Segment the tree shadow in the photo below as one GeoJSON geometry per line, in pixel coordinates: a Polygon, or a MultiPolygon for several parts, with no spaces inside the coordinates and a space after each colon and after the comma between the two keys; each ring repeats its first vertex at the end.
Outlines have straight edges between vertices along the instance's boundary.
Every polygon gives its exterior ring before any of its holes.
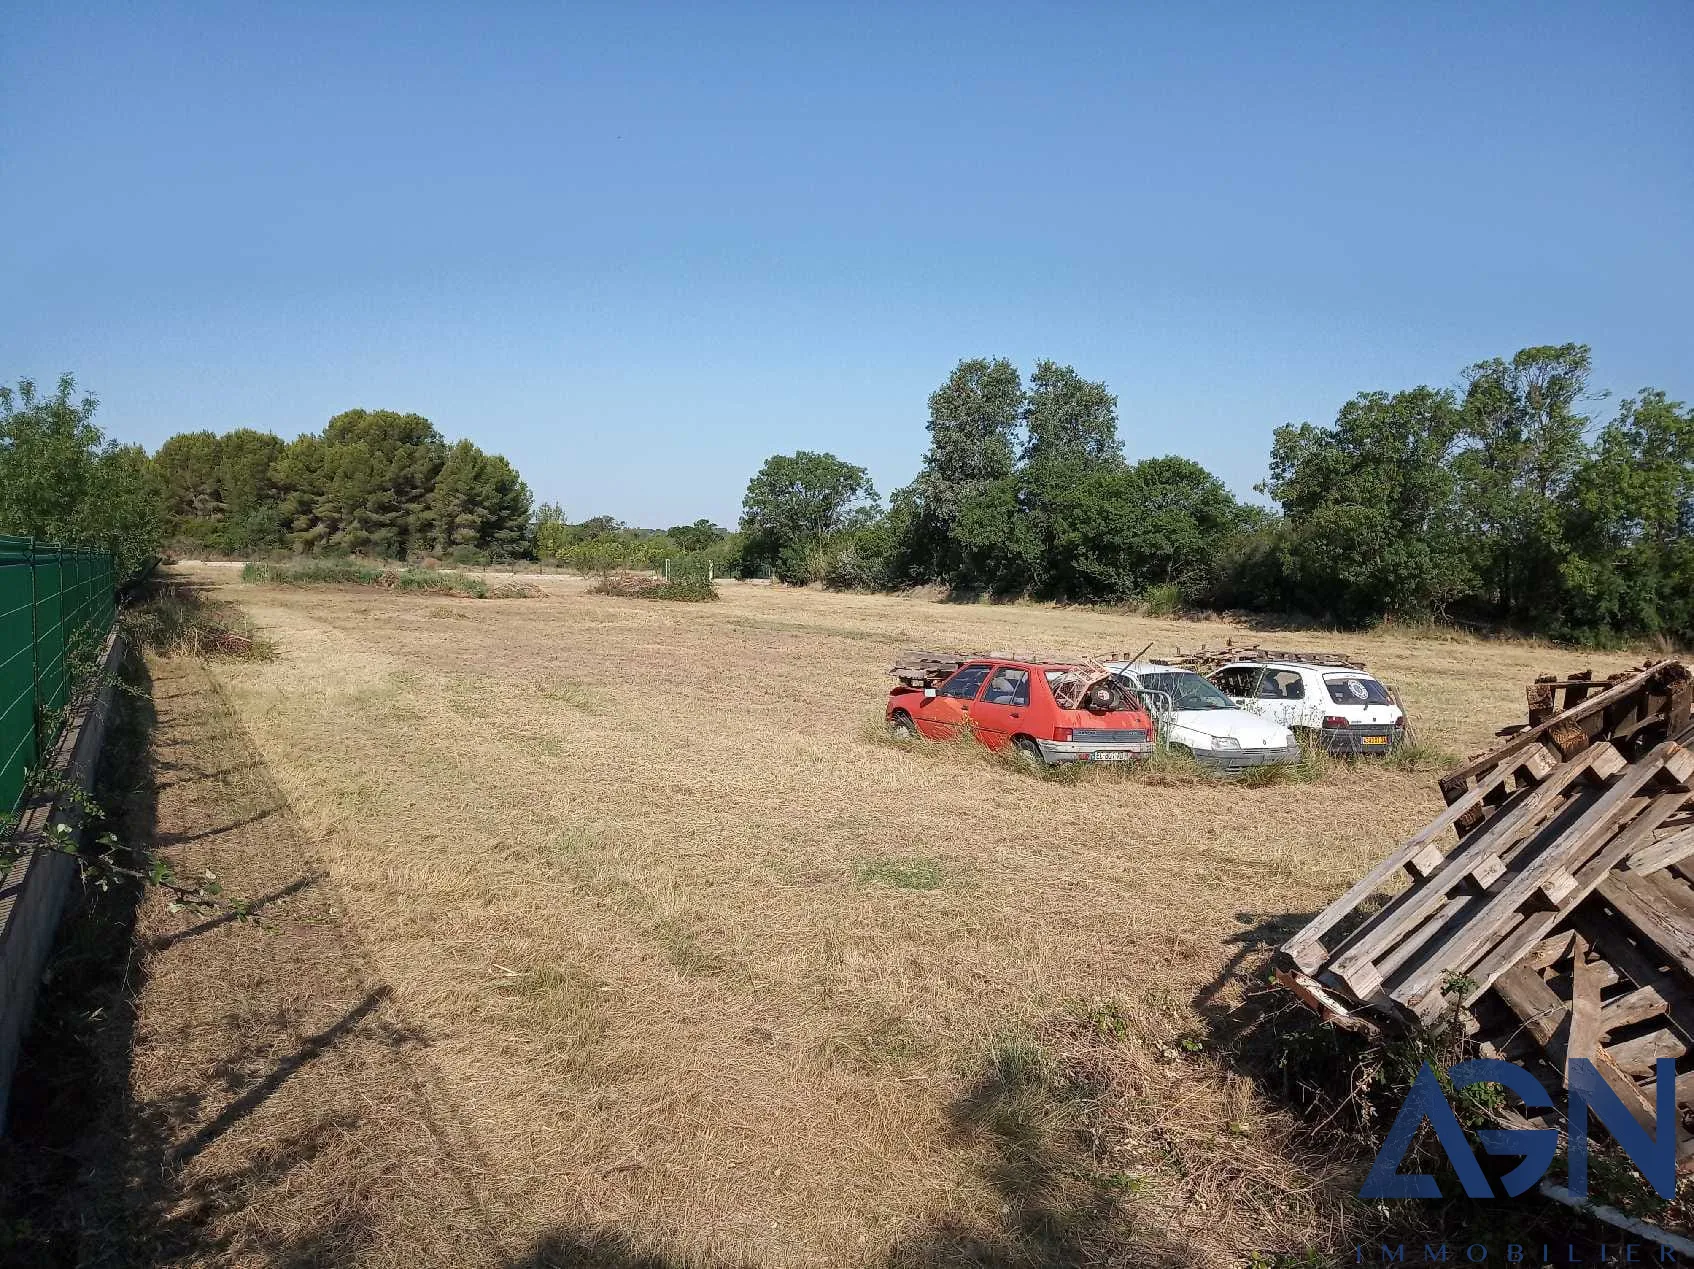
{"type": "MultiPolygon", "coordinates": [[[[306,889],[328,876],[322,870],[309,873],[282,887],[277,888],[254,900],[239,911],[232,909],[218,914],[183,930],[154,938],[149,945],[149,951],[156,952],[165,950],[181,942],[242,919],[257,916],[270,906],[306,889]]],[[[191,840],[195,834],[175,840],[191,840]]]]}
{"type": "MultiPolygon", "coordinates": [[[[140,975],[130,954],[142,888],[127,886],[74,889],[63,916],[13,1082],[10,1120],[0,1151],[0,1261],[45,1266],[87,1263],[100,1245],[121,1246],[126,1239],[119,1161],[124,1149],[120,1125],[128,1086],[135,1025],[133,1002],[140,975]]],[[[148,741],[157,719],[145,660],[132,652],[121,668],[122,681],[96,778],[95,801],[105,809],[105,819],[92,827],[113,832],[120,842],[148,846],[156,831],[157,791],[148,741]]]]}
{"type": "MultiPolygon", "coordinates": [[[[1090,1090],[1065,1079],[1033,1048],[1004,1043],[991,1052],[978,1074],[947,1109],[948,1126],[956,1141],[977,1151],[980,1174],[998,1198],[998,1220],[970,1214],[933,1216],[903,1235],[887,1253],[871,1260],[844,1254],[840,1262],[870,1269],[1059,1269],[1082,1265],[1132,1265],[1142,1269],[1187,1269],[1202,1257],[1194,1247],[1168,1230],[1140,1225],[1094,1154],[1082,1117],[1090,1090]]],[[[503,1262],[505,1269],[681,1269],[702,1264],[697,1256],[673,1256],[622,1230],[552,1230],[523,1252],[503,1262]]]]}

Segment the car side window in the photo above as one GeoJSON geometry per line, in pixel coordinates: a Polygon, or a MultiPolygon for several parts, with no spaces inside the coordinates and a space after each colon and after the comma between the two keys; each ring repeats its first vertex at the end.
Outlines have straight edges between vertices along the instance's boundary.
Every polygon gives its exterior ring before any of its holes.
{"type": "Polygon", "coordinates": [[[1217,687],[1228,696],[1240,698],[1252,695],[1255,682],[1259,674],[1258,667],[1238,667],[1221,670],[1215,675],[1213,680],[1217,687]]]}
{"type": "Polygon", "coordinates": [[[993,674],[983,698],[983,703],[1020,707],[1029,705],[1030,697],[1030,677],[1026,670],[1003,667],[993,674]]]}
{"type": "Polygon", "coordinates": [[[1258,696],[1262,699],[1279,699],[1294,700],[1303,699],[1305,694],[1302,674],[1294,670],[1280,670],[1267,673],[1259,687],[1258,696]]]}
{"type": "Polygon", "coordinates": [[[941,697],[971,700],[975,698],[992,667],[987,665],[976,664],[964,666],[948,679],[938,691],[937,695],[941,697]]]}

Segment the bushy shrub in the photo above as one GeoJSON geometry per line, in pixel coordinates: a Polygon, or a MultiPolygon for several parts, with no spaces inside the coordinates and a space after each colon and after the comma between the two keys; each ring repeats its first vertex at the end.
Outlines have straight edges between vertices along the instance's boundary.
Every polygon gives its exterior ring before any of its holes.
{"type": "Polygon", "coordinates": [[[376,585],[382,581],[383,571],[380,567],[343,558],[309,559],[286,563],[250,561],[243,566],[242,579],[246,583],[277,585],[314,585],[339,584],[376,585]]]}
{"type": "Polygon", "coordinates": [[[1157,617],[1173,616],[1180,612],[1183,606],[1183,599],[1181,588],[1173,583],[1162,583],[1147,587],[1140,596],[1140,606],[1145,615],[1157,617]]]}
{"type": "Polygon", "coordinates": [[[603,574],[599,580],[589,588],[589,593],[615,597],[668,600],[683,602],[715,601],[720,597],[714,584],[703,575],[692,575],[675,578],[669,581],[651,574],[612,571],[603,574]]]}
{"type": "Polygon", "coordinates": [[[477,598],[488,598],[490,593],[487,583],[480,578],[452,572],[409,568],[394,574],[389,574],[393,586],[401,590],[439,593],[462,594],[477,598]]]}
{"type": "Polygon", "coordinates": [[[684,602],[702,602],[719,600],[719,595],[714,584],[704,576],[692,575],[662,583],[643,597],[684,602]]]}
{"type": "Polygon", "coordinates": [[[541,595],[539,588],[514,584],[491,588],[484,579],[458,572],[411,567],[400,569],[383,567],[350,559],[300,559],[286,562],[250,561],[243,566],[242,580],[249,583],[279,585],[354,585],[377,586],[412,592],[462,596],[474,598],[519,598],[541,595]]]}

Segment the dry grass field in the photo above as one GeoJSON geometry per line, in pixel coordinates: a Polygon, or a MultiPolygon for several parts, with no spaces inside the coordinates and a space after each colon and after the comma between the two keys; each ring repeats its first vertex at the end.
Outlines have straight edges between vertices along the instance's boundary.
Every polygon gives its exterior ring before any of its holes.
{"type": "MultiPolygon", "coordinates": [[[[1073,783],[1042,779],[958,746],[892,746],[876,727],[892,654],[903,646],[1185,647],[1254,633],[1222,625],[1030,606],[982,606],[729,585],[716,605],[591,597],[582,582],[549,577],[544,598],[485,602],[356,589],[243,587],[230,569],[184,570],[244,606],[280,653],[272,662],[214,663],[210,676],[307,841],[362,965],[350,997],[380,986],[407,1025],[406,1086],[451,1133],[449,1153],[490,1234],[458,1254],[460,1263],[776,1266],[1067,1263],[1245,1265],[1254,1250],[1343,1242],[1354,1165],[1305,1150],[1287,1117],[1208,1053],[1206,1021],[1253,989],[1264,952],[1439,806],[1433,773],[1339,767],[1317,782],[1256,788],[1099,774],[1073,783]]],[[[1523,684],[1537,672],[1586,664],[1607,672],[1631,660],[1440,636],[1299,634],[1299,644],[1351,649],[1400,691],[1426,743],[1457,754],[1523,711],[1523,684]]],[[[416,1249],[378,1238],[360,1246],[359,1264],[418,1263],[416,1249]]],[[[380,1062],[359,1059],[372,1099],[387,1104],[380,1062]]],[[[398,1132],[394,1170],[424,1157],[410,1133],[398,1132]]],[[[262,890],[227,872],[232,892],[262,890]]]]}

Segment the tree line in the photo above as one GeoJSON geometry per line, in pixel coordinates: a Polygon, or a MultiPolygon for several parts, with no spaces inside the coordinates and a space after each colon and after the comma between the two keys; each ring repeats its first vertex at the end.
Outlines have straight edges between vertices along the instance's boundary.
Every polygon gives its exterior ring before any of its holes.
{"type": "Polygon", "coordinates": [[[1591,415],[1590,349],[1567,344],[1531,348],[1464,368],[1455,387],[1362,392],[1342,406],[1333,423],[1285,425],[1273,433],[1267,478],[1255,488],[1276,506],[1242,503],[1204,466],[1176,455],[1129,462],[1119,440],[1116,397],[1069,366],[1040,361],[1026,381],[1006,359],[963,360],[929,399],[929,447],[916,478],[881,504],[865,470],[828,454],[773,455],[749,483],[742,509],[742,565],[793,581],[873,588],[939,583],[959,592],[1095,603],[1138,602],[1158,612],[1183,607],[1270,611],[1358,627],[1388,618],[1470,621],[1588,643],[1657,636],[1694,641],[1694,412],[1651,387],[1623,399],[1603,423],[1591,415]]]}
{"type": "Polygon", "coordinates": [[[509,461],[466,440],[450,443],[420,414],[351,409],[290,442],[252,429],[177,434],[153,453],[107,439],[93,419],[98,404],[65,375],[50,394],[26,379],[0,391],[0,531],[109,547],[126,568],[160,551],[347,553],[465,563],[530,557],[589,571],[683,563],[711,571],[867,590],[939,584],[959,593],[1175,609],[1246,609],[1358,626],[1386,619],[1458,620],[1598,644],[1652,636],[1694,642],[1694,411],[1651,387],[1621,400],[1600,420],[1586,345],[1535,347],[1463,368],[1454,386],[1360,392],[1328,424],[1289,424],[1273,432],[1262,504],[1242,501],[1198,462],[1174,455],[1130,461],[1123,452],[1115,395],[1069,366],[1041,360],[1026,379],[1008,359],[962,360],[928,399],[929,445],[915,478],[883,502],[863,467],[817,451],[771,456],[747,484],[738,531],[700,520],[662,530],[637,528],[603,515],[571,523],[557,504],[533,505],[530,490],[509,461]]]}
{"type": "Polygon", "coordinates": [[[269,433],[240,428],[220,436],[207,430],[180,434],[166,440],[152,459],[171,539],[181,548],[247,554],[282,548],[309,553],[359,553],[385,558],[517,558],[530,552],[532,537],[532,497],[528,487],[504,456],[485,453],[469,439],[448,444],[429,420],[415,413],[357,409],[334,415],[320,433],[307,433],[288,443],[269,433]]]}

